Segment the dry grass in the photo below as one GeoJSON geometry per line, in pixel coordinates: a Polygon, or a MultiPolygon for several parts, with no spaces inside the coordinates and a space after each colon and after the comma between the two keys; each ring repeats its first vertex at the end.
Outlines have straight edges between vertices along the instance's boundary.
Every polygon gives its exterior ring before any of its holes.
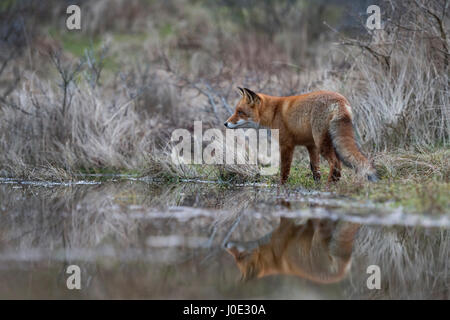
{"type": "Polygon", "coordinates": [[[377,155],[374,160],[378,164],[377,168],[382,178],[394,180],[396,179],[429,180],[433,180],[433,179],[445,182],[450,182],[450,149],[424,150],[419,149],[413,152],[409,152],[402,150],[394,152],[377,155]]]}
{"type": "MultiPolygon", "coordinates": [[[[443,66],[440,42],[435,22],[426,11],[417,9],[413,13],[421,16],[420,32],[406,34],[392,27],[386,27],[386,33],[368,35],[368,46],[387,59],[374,58],[355,41],[356,49],[337,46],[327,39],[339,40],[340,36],[315,27],[311,32],[320,32],[325,40],[319,43],[311,41],[307,51],[299,46],[312,37],[307,31],[295,40],[293,32],[299,25],[279,25],[279,34],[261,27],[259,19],[275,19],[282,10],[277,6],[272,16],[264,16],[267,12],[257,10],[256,15],[242,21],[233,16],[234,6],[224,13],[215,7],[202,7],[184,2],[153,4],[160,14],[149,23],[144,13],[151,4],[134,1],[129,5],[117,0],[111,5],[103,1],[85,7],[90,17],[87,29],[73,40],[100,38],[93,47],[109,44],[109,60],[102,60],[98,53],[89,50],[80,58],[85,63],[79,66],[76,51],[84,52],[84,47],[73,50],[73,43],[64,43],[65,34],[52,40],[64,49],[52,65],[45,55],[31,51],[7,63],[3,72],[13,83],[15,68],[23,68],[18,87],[0,98],[0,168],[2,175],[52,179],[72,179],[78,172],[130,171],[171,180],[182,178],[227,181],[276,181],[259,177],[256,166],[242,165],[206,166],[194,165],[175,165],[170,160],[170,132],[177,127],[192,130],[194,120],[203,120],[204,128],[221,127],[239,97],[232,89],[237,85],[243,85],[268,94],[285,95],[320,89],[335,90],[348,96],[354,111],[355,127],[365,152],[375,159],[384,180],[401,180],[413,183],[431,178],[448,184],[448,162],[445,158],[448,153],[450,95],[448,89],[448,74],[443,66]],[[434,149],[432,153],[419,151],[427,148],[434,149]],[[113,27],[108,23],[119,20],[113,27]],[[267,41],[273,44],[268,51],[267,41]],[[201,28],[202,23],[210,28],[201,28]]],[[[319,15],[316,7],[311,4],[303,12],[319,15]]],[[[35,38],[33,44],[38,47],[43,38],[35,38]]],[[[294,6],[290,14],[294,15],[298,8],[294,6]]],[[[328,11],[328,21],[333,21],[328,11]]]]}
{"type": "Polygon", "coordinates": [[[365,143],[368,149],[378,151],[395,148],[408,148],[412,146],[422,146],[427,147],[439,144],[448,145],[450,125],[450,94],[448,90],[449,75],[436,70],[437,66],[429,62],[427,44],[417,40],[417,42],[410,41],[396,48],[391,55],[391,66],[388,71],[377,63],[372,63],[366,59],[359,58],[355,60],[354,67],[348,78],[342,85],[342,92],[347,94],[353,106],[356,120],[356,129],[362,143],[365,143]]]}
{"type": "Polygon", "coordinates": [[[1,161],[3,169],[15,175],[33,175],[33,168],[54,168],[63,170],[70,174],[83,168],[104,167],[129,169],[144,165],[153,140],[151,128],[157,127],[158,117],[144,119],[133,109],[132,101],[125,96],[116,96],[112,101],[83,83],[69,88],[71,105],[64,111],[60,106],[64,94],[49,83],[39,83],[39,79],[31,78],[28,84],[15,92],[17,107],[5,106],[2,110],[2,116],[0,120],[1,150],[1,161]]]}

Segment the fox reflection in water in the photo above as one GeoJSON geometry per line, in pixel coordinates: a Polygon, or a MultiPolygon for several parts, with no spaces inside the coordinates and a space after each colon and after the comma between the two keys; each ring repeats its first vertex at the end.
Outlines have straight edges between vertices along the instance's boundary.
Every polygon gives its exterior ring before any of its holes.
{"type": "Polygon", "coordinates": [[[285,218],[281,217],[279,226],[274,231],[255,241],[243,242],[231,242],[226,243],[226,249],[234,258],[242,276],[242,280],[248,280],[276,274],[293,275],[320,283],[333,283],[341,281],[350,269],[353,244],[355,236],[360,226],[359,224],[341,221],[335,221],[327,219],[311,219],[302,222],[297,219],[285,218]]]}

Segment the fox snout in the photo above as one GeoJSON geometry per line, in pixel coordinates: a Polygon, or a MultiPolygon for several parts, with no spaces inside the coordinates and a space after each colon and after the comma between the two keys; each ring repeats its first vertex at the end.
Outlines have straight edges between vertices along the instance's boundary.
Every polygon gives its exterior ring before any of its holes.
{"type": "Polygon", "coordinates": [[[241,119],[234,123],[228,120],[224,123],[225,127],[230,128],[228,129],[233,129],[244,126],[247,122],[247,121],[241,119]]]}
{"type": "Polygon", "coordinates": [[[224,124],[228,129],[247,128],[253,128],[258,129],[259,127],[259,125],[253,121],[252,120],[248,120],[240,119],[234,123],[228,119],[224,124]]]}
{"type": "Polygon", "coordinates": [[[236,128],[237,124],[241,120],[236,114],[232,114],[224,123],[225,127],[231,129],[236,128]]]}

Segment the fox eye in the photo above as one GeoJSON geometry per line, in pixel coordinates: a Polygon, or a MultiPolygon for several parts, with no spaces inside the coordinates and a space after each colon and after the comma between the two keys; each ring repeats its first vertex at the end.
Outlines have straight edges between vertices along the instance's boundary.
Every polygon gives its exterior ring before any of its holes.
{"type": "Polygon", "coordinates": [[[243,116],[245,116],[245,113],[242,111],[238,111],[238,115],[243,116]]]}

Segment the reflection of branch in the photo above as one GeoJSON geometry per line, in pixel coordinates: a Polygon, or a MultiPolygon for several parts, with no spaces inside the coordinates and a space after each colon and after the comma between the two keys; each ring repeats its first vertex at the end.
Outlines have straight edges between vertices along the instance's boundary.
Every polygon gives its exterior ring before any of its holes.
{"type": "MultiPolygon", "coordinates": [[[[220,247],[215,249],[210,252],[202,259],[201,264],[203,264],[207,262],[212,256],[223,249],[234,231],[238,225],[240,221],[241,217],[241,214],[239,214],[228,231],[221,243],[220,247]]],[[[213,230],[207,245],[210,248],[212,244],[214,238],[217,232],[217,226],[213,226],[213,230]]]]}
{"type": "Polygon", "coordinates": [[[225,236],[222,242],[221,241],[221,246],[223,249],[225,245],[228,241],[234,231],[238,225],[240,221],[241,217],[240,213],[234,222],[225,236]]]}

